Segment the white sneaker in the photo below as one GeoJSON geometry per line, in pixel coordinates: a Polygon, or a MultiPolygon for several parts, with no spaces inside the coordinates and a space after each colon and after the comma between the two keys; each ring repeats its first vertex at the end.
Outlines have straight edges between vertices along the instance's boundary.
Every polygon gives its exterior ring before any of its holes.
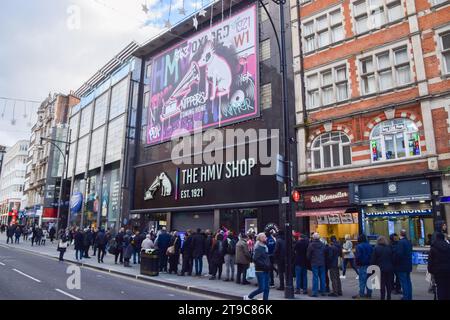
{"type": "Polygon", "coordinates": [[[247,296],[249,295],[244,295],[243,298],[243,300],[252,300],[247,296]]]}
{"type": "Polygon", "coordinates": [[[340,278],[341,279],[346,279],[346,276],[345,275],[341,275],[340,278]]]}
{"type": "Polygon", "coordinates": [[[359,280],[359,276],[356,276],[355,280],[359,280]]]}

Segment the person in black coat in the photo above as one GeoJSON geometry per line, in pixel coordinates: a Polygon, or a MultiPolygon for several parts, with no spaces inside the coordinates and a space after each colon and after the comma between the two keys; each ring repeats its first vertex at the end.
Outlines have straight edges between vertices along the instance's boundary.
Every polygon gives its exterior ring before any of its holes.
{"type": "Polygon", "coordinates": [[[127,230],[123,238],[123,245],[124,251],[123,255],[124,261],[124,267],[131,267],[130,262],[133,252],[132,238],[132,234],[131,230],[127,230]]]}
{"type": "Polygon", "coordinates": [[[51,243],[53,243],[53,241],[55,238],[56,230],[54,226],[52,226],[49,231],[49,238],[51,243]]]}
{"type": "Polygon", "coordinates": [[[403,229],[400,234],[400,239],[397,244],[396,249],[394,253],[394,261],[395,265],[401,284],[403,292],[403,296],[402,300],[412,300],[412,284],[410,275],[412,271],[412,245],[410,241],[406,238],[407,232],[403,229]]]}
{"type": "Polygon", "coordinates": [[[195,273],[196,276],[201,276],[203,267],[203,256],[205,253],[205,237],[200,228],[198,228],[196,233],[192,236],[193,256],[194,261],[195,273]]]}
{"type": "Polygon", "coordinates": [[[116,249],[114,254],[115,256],[115,263],[116,265],[118,260],[121,265],[123,262],[124,241],[124,237],[125,233],[124,228],[121,228],[115,237],[115,241],[116,249]]]}
{"type": "MultiPolygon", "coordinates": [[[[392,293],[395,294],[402,294],[400,279],[399,279],[395,261],[393,261],[394,267],[393,279],[392,284],[392,293]]],[[[398,235],[394,233],[389,236],[391,251],[392,249],[393,259],[394,259],[396,255],[397,246],[398,240],[398,235]]]]}
{"type": "Polygon", "coordinates": [[[174,254],[170,255],[169,258],[169,274],[173,273],[176,274],[178,273],[178,266],[180,255],[181,244],[181,240],[176,229],[172,233],[171,241],[170,242],[169,247],[173,246],[175,250],[174,249],[174,254]]]}
{"type": "Polygon", "coordinates": [[[436,234],[435,240],[432,244],[429,254],[428,261],[428,272],[433,275],[436,283],[437,289],[437,300],[450,300],[450,244],[445,241],[445,235],[440,232],[436,234]]]}
{"type": "Polygon", "coordinates": [[[296,287],[295,294],[301,294],[299,293],[307,294],[308,282],[307,272],[308,270],[307,249],[309,245],[309,241],[308,237],[304,234],[302,234],[299,240],[295,243],[294,250],[295,278],[296,276],[296,287]]]}
{"type": "Polygon", "coordinates": [[[210,258],[210,255],[213,242],[213,236],[211,230],[207,229],[205,232],[205,254],[207,259],[208,265],[208,274],[211,275],[212,275],[212,266],[210,258]]]}
{"type": "Polygon", "coordinates": [[[84,258],[90,258],[88,253],[89,251],[89,249],[92,243],[92,231],[88,228],[87,227],[84,231],[83,238],[84,254],[84,258]]]}
{"type": "Polygon", "coordinates": [[[168,258],[166,250],[167,252],[171,238],[171,237],[167,232],[166,227],[162,227],[162,228],[159,235],[156,240],[155,245],[158,250],[160,259],[160,272],[167,272],[167,266],[168,258]]]}
{"type": "Polygon", "coordinates": [[[335,236],[331,236],[330,240],[330,244],[325,248],[327,249],[326,256],[327,260],[326,261],[326,265],[329,272],[329,277],[331,281],[333,291],[327,296],[333,297],[342,296],[342,289],[339,271],[338,261],[342,251],[342,248],[337,240],[335,236]]]}
{"type": "Polygon", "coordinates": [[[106,253],[106,246],[109,240],[104,230],[105,229],[101,229],[97,234],[94,241],[95,241],[94,244],[97,249],[97,255],[98,263],[103,263],[103,259],[106,253]]]}
{"type": "Polygon", "coordinates": [[[224,261],[225,252],[223,240],[224,238],[222,233],[218,233],[214,242],[211,249],[211,257],[212,269],[212,274],[210,278],[208,279],[213,280],[217,279],[216,278],[216,274],[218,274],[218,278],[220,281],[222,273],[222,269],[224,261]]]}
{"type": "Polygon", "coordinates": [[[12,245],[14,241],[13,240],[14,232],[15,230],[13,225],[12,225],[7,228],[7,245],[11,239],[11,243],[12,245]]]}
{"type": "Polygon", "coordinates": [[[381,300],[385,300],[386,297],[388,301],[391,300],[391,296],[393,279],[394,270],[393,259],[393,254],[391,246],[390,247],[387,240],[384,236],[380,236],[377,240],[377,244],[372,254],[371,260],[371,264],[379,266],[381,274],[380,285],[381,300]]]}
{"type": "Polygon", "coordinates": [[[286,266],[286,244],[284,232],[285,231],[281,230],[278,233],[274,251],[274,261],[277,266],[279,279],[280,281],[280,286],[276,289],[279,290],[284,290],[285,280],[284,278],[286,266]]]}
{"type": "Polygon", "coordinates": [[[193,252],[192,237],[192,232],[189,228],[186,233],[185,238],[183,244],[181,248],[182,260],[182,269],[180,274],[178,275],[183,276],[187,273],[190,277],[192,274],[192,263],[193,259],[192,256],[193,252]]]}
{"type": "Polygon", "coordinates": [[[77,228],[75,232],[74,239],[75,258],[78,262],[78,260],[82,260],[82,258],[84,254],[84,247],[83,242],[84,236],[82,231],[77,228]]]}
{"type": "Polygon", "coordinates": [[[15,239],[15,244],[19,244],[20,240],[20,237],[22,233],[21,230],[21,228],[17,225],[14,231],[15,239]]]}

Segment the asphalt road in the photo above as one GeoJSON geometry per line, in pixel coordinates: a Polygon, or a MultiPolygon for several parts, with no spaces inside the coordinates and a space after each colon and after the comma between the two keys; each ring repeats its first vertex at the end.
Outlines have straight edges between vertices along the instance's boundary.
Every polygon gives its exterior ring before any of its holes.
{"type": "Polygon", "coordinates": [[[71,289],[67,286],[67,282],[71,285],[75,284],[73,272],[67,273],[69,266],[75,265],[34,254],[16,250],[0,245],[0,300],[14,300],[18,299],[27,300],[202,300],[215,298],[207,296],[166,287],[86,268],[80,268],[80,289],[71,289]]]}

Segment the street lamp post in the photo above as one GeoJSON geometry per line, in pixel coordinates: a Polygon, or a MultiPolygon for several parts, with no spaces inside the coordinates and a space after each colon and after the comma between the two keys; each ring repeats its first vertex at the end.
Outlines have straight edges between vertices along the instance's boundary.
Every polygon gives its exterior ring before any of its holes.
{"type": "MultiPolygon", "coordinates": [[[[60,185],[60,189],[58,202],[57,217],[57,229],[56,227],[57,235],[60,228],[61,222],[60,223],[61,208],[61,204],[64,200],[64,190],[65,182],[64,184],[65,179],[64,176],[67,159],[69,152],[70,143],[69,140],[69,136],[68,134],[67,141],[63,141],[52,139],[41,137],[40,140],[40,144],[42,147],[42,141],[45,141],[53,145],[61,154],[63,158],[63,166],[61,174],[60,185]],[[61,149],[56,143],[61,143],[65,145],[64,152],[61,149]]],[[[69,207],[67,213],[68,217],[67,222],[67,227],[69,224],[69,207]]]]}
{"type": "Polygon", "coordinates": [[[280,22],[280,27],[281,37],[279,38],[271,16],[262,0],[258,0],[265,11],[273,28],[278,47],[280,58],[280,70],[282,74],[283,117],[284,147],[285,182],[285,196],[289,199],[285,209],[284,222],[286,242],[286,271],[285,297],[290,299],[294,298],[292,261],[292,205],[291,198],[292,188],[291,165],[291,152],[290,143],[294,140],[290,138],[289,129],[290,129],[288,115],[289,110],[288,105],[287,83],[286,42],[286,36],[284,12],[284,6],[287,0],[271,0],[279,6],[280,22]]]}

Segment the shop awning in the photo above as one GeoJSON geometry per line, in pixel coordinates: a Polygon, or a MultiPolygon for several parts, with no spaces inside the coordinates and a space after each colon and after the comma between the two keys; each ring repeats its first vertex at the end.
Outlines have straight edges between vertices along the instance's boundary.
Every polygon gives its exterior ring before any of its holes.
{"type": "Polygon", "coordinates": [[[301,210],[296,212],[296,217],[301,217],[320,216],[337,215],[346,213],[347,209],[348,208],[326,208],[328,209],[312,210],[301,210]]]}

